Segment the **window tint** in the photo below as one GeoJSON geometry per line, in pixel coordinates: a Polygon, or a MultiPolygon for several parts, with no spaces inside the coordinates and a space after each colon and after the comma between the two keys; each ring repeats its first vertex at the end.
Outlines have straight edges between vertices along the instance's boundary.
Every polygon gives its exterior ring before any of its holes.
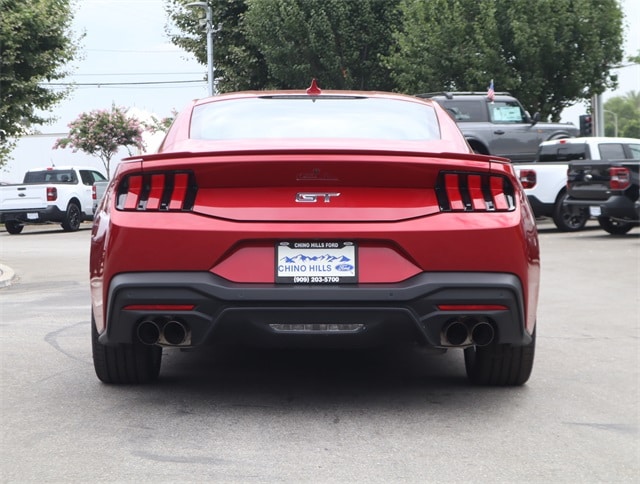
{"type": "Polygon", "coordinates": [[[590,154],[588,146],[584,143],[574,143],[558,144],[554,143],[549,145],[541,145],[538,152],[538,162],[545,162],[568,161],[575,160],[582,160],[590,158],[590,154]]]}
{"type": "Polygon", "coordinates": [[[85,185],[91,186],[93,183],[93,178],[91,174],[91,172],[84,170],[80,170],[80,175],[82,179],[82,183],[85,185]]]}
{"type": "Polygon", "coordinates": [[[628,147],[630,151],[632,159],[640,159],[640,144],[629,144],[628,147]]]}
{"type": "Polygon", "coordinates": [[[476,100],[438,100],[437,102],[449,112],[457,122],[482,122],[487,121],[486,105],[484,101],[476,100]]]}
{"type": "Polygon", "coordinates": [[[623,146],[621,143],[608,143],[606,144],[599,144],[598,146],[600,154],[601,159],[626,159],[623,146]]]}
{"type": "Polygon", "coordinates": [[[76,184],[78,181],[74,170],[44,170],[42,171],[38,171],[28,172],[25,174],[24,183],[63,183],[76,184]]]}
{"type": "Polygon", "coordinates": [[[423,104],[398,100],[342,96],[313,98],[309,96],[266,96],[261,98],[239,99],[212,102],[195,107],[192,117],[190,132],[190,138],[212,140],[299,138],[349,138],[395,140],[419,140],[440,139],[440,131],[434,108],[423,104]]]}

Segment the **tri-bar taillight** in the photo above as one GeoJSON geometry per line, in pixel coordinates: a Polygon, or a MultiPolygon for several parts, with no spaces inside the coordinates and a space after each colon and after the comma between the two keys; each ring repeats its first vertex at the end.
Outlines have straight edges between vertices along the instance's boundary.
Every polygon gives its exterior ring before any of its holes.
{"type": "Polygon", "coordinates": [[[128,175],[119,185],[117,197],[117,209],[127,211],[188,211],[192,210],[198,188],[195,183],[195,177],[191,171],[168,171],[166,172],[158,172],[128,175]]]}
{"type": "Polygon", "coordinates": [[[446,212],[476,212],[480,211],[495,212],[511,211],[515,209],[515,199],[514,188],[509,179],[503,176],[477,173],[451,172],[441,172],[436,187],[436,192],[441,211],[446,212]]]}

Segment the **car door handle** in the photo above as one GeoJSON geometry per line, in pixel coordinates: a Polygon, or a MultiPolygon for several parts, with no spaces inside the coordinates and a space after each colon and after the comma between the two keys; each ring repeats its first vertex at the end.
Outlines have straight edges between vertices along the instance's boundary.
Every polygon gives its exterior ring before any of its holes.
{"type": "Polygon", "coordinates": [[[495,133],[493,134],[500,135],[505,134],[505,131],[501,130],[497,130],[493,132],[495,133]]]}

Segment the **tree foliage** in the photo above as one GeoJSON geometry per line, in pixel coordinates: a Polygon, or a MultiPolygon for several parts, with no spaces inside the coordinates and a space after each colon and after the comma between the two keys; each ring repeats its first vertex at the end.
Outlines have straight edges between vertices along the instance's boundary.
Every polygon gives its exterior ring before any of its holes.
{"type": "Polygon", "coordinates": [[[398,49],[386,59],[394,73],[399,89],[406,92],[453,89],[466,90],[484,90],[493,78],[497,90],[508,90],[524,103],[557,121],[564,108],[615,86],[617,79],[610,69],[622,60],[622,10],[617,0],[486,0],[480,2],[476,0],[402,0],[401,6],[404,16],[403,26],[395,34],[398,49]]]}
{"type": "Polygon", "coordinates": [[[640,139],[640,92],[632,91],[622,96],[613,97],[604,103],[605,136],[616,136],[616,122],[617,124],[617,136],[624,137],[636,138],[640,139]]]}
{"type": "MultiPolygon", "coordinates": [[[[259,50],[248,41],[244,27],[244,19],[248,4],[245,0],[211,0],[207,2],[212,9],[212,16],[215,29],[214,38],[214,59],[217,91],[224,92],[262,88],[266,85],[268,76],[266,64],[259,50]]],[[[205,28],[199,23],[204,11],[199,8],[186,8],[184,0],[167,0],[166,10],[173,28],[169,25],[166,30],[172,42],[176,45],[193,54],[199,62],[206,65],[207,60],[205,28]]]]}
{"type": "MultiPolygon", "coordinates": [[[[228,0],[208,2],[212,9],[214,22],[218,27],[214,37],[214,59],[217,87],[220,92],[249,89],[282,88],[302,88],[308,85],[312,77],[318,78],[322,88],[393,89],[394,85],[388,69],[380,60],[380,55],[387,54],[392,41],[391,33],[401,17],[397,8],[398,0],[228,0]]],[[[182,0],[168,0],[167,9],[170,19],[180,32],[171,34],[172,42],[195,55],[200,62],[206,64],[206,42],[204,28],[197,23],[200,12],[185,8],[182,0]]]]}
{"type": "Polygon", "coordinates": [[[68,91],[53,90],[44,86],[43,82],[64,78],[68,73],[63,69],[76,55],[78,47],[70,32],[72,16],[69,0],[0,0],[0,131],[0,167],[8,161],[10,152],[15,143],[15,138],[24,133],[29,126],[46,123],[51,120],[41,113],[49,110],[67,95],[68,91]]]}
{"type": "Polygon", "coordinates": [[[91,155],[99,156],[104,166],[108,176],[110,172],[110,162],[120,147],[133,147],[141,150],[145,149],[142,135],[146,128],[140,121],[133,117],[128,116],[124,108],[112,106],[111,110],[95,110],[88,113],[83,113],[68,125],[69,129],[68,136],[57,140],[54,145],[54,149],[70,147],[75,153],[79,150],[91,155]]]}
{"type": "MultiPolygon", "coordinates": [[[[617,80],[611,69],[622,60],[623,16],[619,0],[219,0],[209,0],[215,23],[220,26],[215,38],[214,58],[220,92],[240,89],[299,88],[307,85],[311,77],[317,77],[322,88],[397,90],[409,94],[448,90],[485,91],[492,78],[498,91],[510,91],[530,109],[540,111],[543,116],[558,120],[563,109],[616,86],[617,80]]],[[[173,42],[191,52],[204,64],[206,60],[206,40],[193,9],[184,8],[184,0],[167,0],[170,18],[180,31],[172,37],[173,42]]]]}
{"type": "Polygon", "coordinates": [[[244,24],[248,39],[262,53],[268,68],[270,87],[279,88],[305,88],[313,77],[317,78],[322,88],[343,89],[390,90],[394,87],[389,70],[381,61],[381,56],[389,53],[392,40],[392,29],[401,20],[396,0],[361,0],[357,1],[329,0],[320,1],[298,0],[250,0],[244,24]]]}

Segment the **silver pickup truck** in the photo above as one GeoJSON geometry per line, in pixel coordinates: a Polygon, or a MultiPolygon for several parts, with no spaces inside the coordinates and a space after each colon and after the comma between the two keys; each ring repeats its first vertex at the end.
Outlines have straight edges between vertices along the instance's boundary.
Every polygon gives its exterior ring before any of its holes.
{"type": "Polygon", "coordinates": [[[571,123],[555,123],[541,122],[539,113],[530,116],[517,99],[506,92],[496,93],[493,101],[487,97],[487,93],[471,92],[449,92],[447,93],[435,93],[419,94],[418,97],[433,99],[445,108],[455,120],[473,150],[478,153],[494,155],[508,158],[515,162],[529,162],[534,161],[538,147],[543,141],[567,138],[578,136],[580,130],[571,123]]]}

